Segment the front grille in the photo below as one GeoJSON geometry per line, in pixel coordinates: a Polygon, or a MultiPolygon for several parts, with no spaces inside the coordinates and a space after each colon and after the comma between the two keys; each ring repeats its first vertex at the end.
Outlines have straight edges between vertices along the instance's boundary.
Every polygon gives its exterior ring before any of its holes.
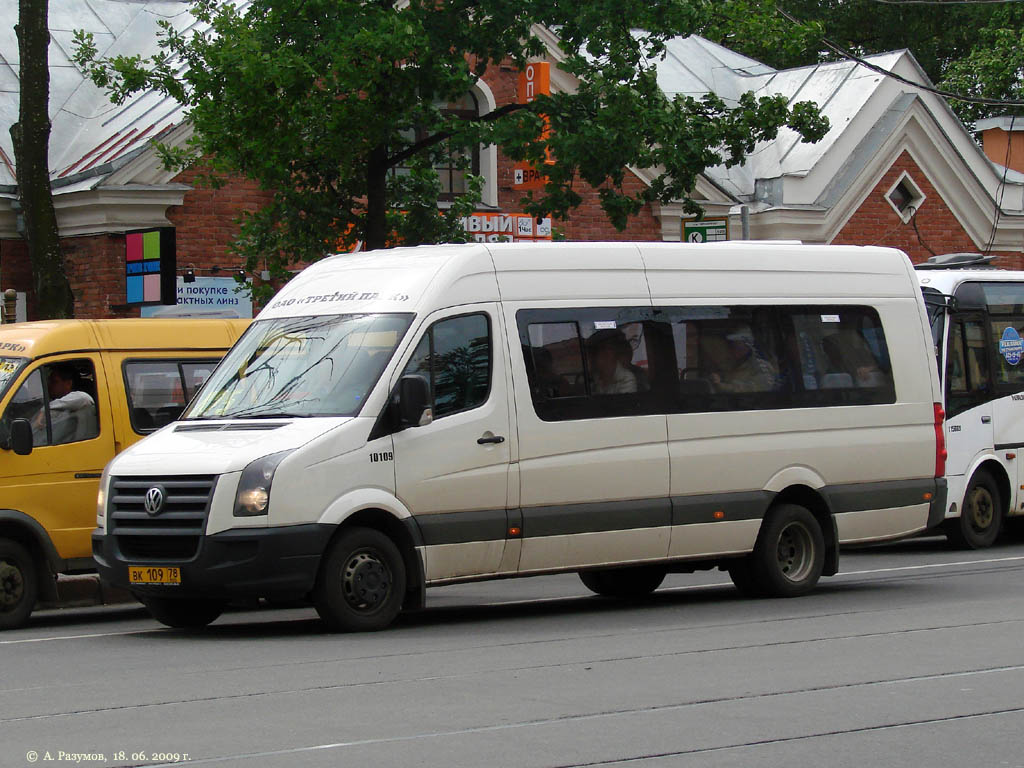
{"type": "Polygon", "coordinates": [[[127,559],[154,560],[189,560],[197,555],[216,481],[216,475],[197,476],[112,477],[110,483],[108,510],[111,534],[115,537],[120,553],[127,559]],[[153,487],[160,487],[164,493],[164,504],[157,514],[151,514],[145,510],[146,495],[153,487]]]}

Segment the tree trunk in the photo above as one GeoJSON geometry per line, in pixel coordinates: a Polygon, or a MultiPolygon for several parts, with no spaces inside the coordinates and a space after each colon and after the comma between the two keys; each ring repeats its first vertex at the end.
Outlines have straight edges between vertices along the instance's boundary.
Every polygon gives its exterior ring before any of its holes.
{"type": "Polygon", "coordinates": [[[387,174],[389,169],[387,148],[379,145],[371,151],[367,166],[367,205],[364,232],[365,250],[385,248],[387,244],[387,209],[386,190],[387,174]]]}
{"type": "Polygon", "coordinates": [[[71,317],[73,313],[73,296],[65,273],[50,185],[48,151],[51,125],[48,116],[49,75],[48,66],[48,49],[49,41],[47,0],[19,0],[19,21],[15,28],[19,43],[20,65],[20,96],[19,121],[10,128],[14,147],[19,199],[32,268],[37,312],[42,319],[71,317]]]}

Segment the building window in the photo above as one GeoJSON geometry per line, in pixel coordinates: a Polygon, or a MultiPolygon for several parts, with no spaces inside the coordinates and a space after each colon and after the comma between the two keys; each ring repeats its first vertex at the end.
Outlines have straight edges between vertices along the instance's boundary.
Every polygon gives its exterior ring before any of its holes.
{"type": "MultiPolygon", "coordinates": [[[[439,201],[451,201],[467,192],[467,174],[479,175],[481,166],[480,147],[476,144],[469,150],[452,146],[451,142],[444,142],[441,146],[433,166],[438,174],[440,189],[439,201]]],[[[474,93],[467,93],[459,100],[439,105],[442,114],[455,117],[461,120],[475,120],[480,114],[478,102],[474,93]]],[[[428,132],[417,129],[413,141],[418,142],[428,137],[428,132]]],[[[408,173],[408,165],[395,167],[394,173],[398,175],[408,173]]]]}
{"type": "Polygon", "coordinates": [[[901,176],[885,195],[886,199],[900,217],[903,222],[907,222],[911,219],[925,199],[925,196],[907,172],[903,172],[901,176]]]}

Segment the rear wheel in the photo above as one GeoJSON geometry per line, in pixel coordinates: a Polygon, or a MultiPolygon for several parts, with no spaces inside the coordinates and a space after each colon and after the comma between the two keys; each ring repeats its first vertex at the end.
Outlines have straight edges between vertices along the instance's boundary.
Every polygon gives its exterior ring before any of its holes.
{"type": "Polygon", "coordinates": [[[225,604],[221,601],[202,599],[180,599],[142,596],[138,597],[156,620],[170,627],[187,629],[200,628],[208,625],[221,615],[225,604]]]}
{"type": "Polygon", "coordinates": [[[623,568],[583,571],[578,574],[584,585],[593,592],[601,596],[619,598],[634,598],[646,596],[656,590],[662,583],[666,575],[666,569],[653,566],[639,566],[623,568]]]}
{"type": "Polygon", "coordinates": [[[1000,493],[996,482],[987,471],[979,471],[972,479],[965,494],[960,516],[947,521],[945,530],[948,539],[955,547],[973,549],[987,548],[994,543],[1003,526],[1004,514],[1000,493]]]}
{"type": "Polygon", "coordinates": [[[0,538],[0,630],[14,628],[23,625],[35,606],[38,594],[38,579],[35,564],[28,550],[21,544],[13,540],[0,538]]]}
{"type": "Polygon", "coordinates": [[[384,629],[396,618],[401,609],[405,593],[406,572],[404,562],[399,549],[387,535],[374,529],[354,528],[341,534],[332,544],[323,561],[313,594],[316,610],[329,628],[335,631],[374,631],[384,629]]]}
{"type": "Polygon", "coordinates": [[[823,571],[825,550],[824,537],[819,524],[811,512],[805,508],[794,504],[780,504],[772,509],[762,525],[754,550],[747,558],[731,566],[728,571],[734,583],[741,592],[750,596],[791,597],[806,594],[815,586],[823,571]]]}

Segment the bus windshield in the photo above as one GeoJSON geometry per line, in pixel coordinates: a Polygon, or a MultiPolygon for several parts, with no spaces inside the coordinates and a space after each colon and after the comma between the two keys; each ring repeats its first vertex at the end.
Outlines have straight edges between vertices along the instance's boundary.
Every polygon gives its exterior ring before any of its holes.
{"type": "Polygon", "coordinates": [[[28,358],[10,357],[0,357],[0,396],[2,396],[10,385],[15,379],[20,371],[28,362],[28,358]]]}
{"type": "Polygon", "coordinates": [[[363,314],[281,318],[255,322],[231,350],[209,379],[182,418],[189,419],[355,416],[386,366],[413,318],[410,314],[363,314]]]}
{"type": "Polygon", "coordinates": [[[924,287],[922,290],[930,324],[935,352],[937,356],[941,353],[945,314],[947,308],[946,299],[940,292],[932,288],[924,287]]]}

